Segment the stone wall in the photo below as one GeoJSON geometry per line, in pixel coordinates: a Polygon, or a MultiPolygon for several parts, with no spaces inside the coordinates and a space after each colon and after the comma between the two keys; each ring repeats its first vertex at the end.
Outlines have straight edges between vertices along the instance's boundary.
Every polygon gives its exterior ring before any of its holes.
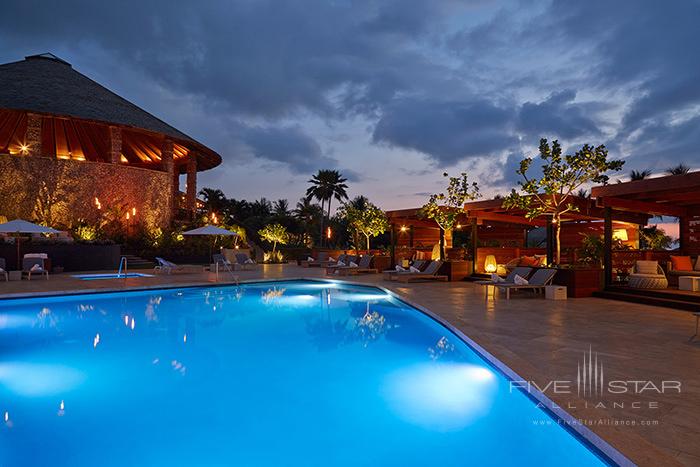
{"type": "Polygon", "coordinates": [[[135,207],[138,215],[130,220],[132,229],[138,224],[148,229],[168,227],[172,216],[172,181],[167,173],[125,165],[66,160],[42,157],[11,155],[0,155],[0,215],[10,219],[21,218],[59,228],[69,228],[83,221],[93,223],[109,215],[123,217],[135,207]],[[101,209],[96,208],[98,199],[101,209]]]}

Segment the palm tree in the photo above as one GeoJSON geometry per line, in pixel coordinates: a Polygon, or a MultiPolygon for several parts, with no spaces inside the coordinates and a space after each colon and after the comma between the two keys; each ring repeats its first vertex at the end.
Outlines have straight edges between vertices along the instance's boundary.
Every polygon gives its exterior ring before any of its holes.
{"type": "Polygon", "coordinates": [[[670,168],[666,171],[668,175],[683,175],[689,173],[690,169],[691,168],[682,163],[678,165],[670,168]]]}
{"type": "Polygon", "coordinates": [[[290,216],[289,204],[287,199],[280,199],[275,201],[273,205],[273,214],[278,217],[285,218],[290,216]]]}
{"type": "Polygon", "coordinates": [[[581,188],[576,192],[576,196],[582,198],[590,198],[590,193],[585,189],[581,188]]]}
{"type": "Polygon", "coordinates": [[[647,169],[639,171],[633,169],[630,173],[630,177],[631,181],[643,180],[646,179],[652,175],[652,171],[648,169],[647,169]]]}
{"type": "Polygon", "coordinates": [[[219,189],[203,188],[199,193],[204,199],[207,209],[213,212],[220,212],[226,208],[228,201],[223,191],[219,189]]]}
{"type": "Polygon", "coordinates": [[[307,198],[301,198],[293,212],[294,217],[302,224],[304,233],[304,243],[308,245],[310,237],[310,229],[312,225],[316,223],[318,219],[322,219],[323,215],[324,215],[323,210],[318,204],[313,203],[307,198]]]}
{"type": "MultiPolygon", "coordinates": [[[[327,217],[330,221],[331,204],[333,197],[340,202],[348,199],[346,180],[337,170],[320,170],[308,181],[313,185],[306,190],[306,197],[310,200],[314,198],[320,201],[322,209],[327,201],[328,204],[327,211],[327,217]]],[[[322,217],[321,228],[321,238],[323,239],[324,224],[322,217]]]]}

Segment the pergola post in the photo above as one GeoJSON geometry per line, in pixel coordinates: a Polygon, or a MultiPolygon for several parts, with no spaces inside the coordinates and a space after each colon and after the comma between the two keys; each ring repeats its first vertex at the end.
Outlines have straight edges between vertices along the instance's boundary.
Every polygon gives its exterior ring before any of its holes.
{"type": "Polygon", "coordinates": [[[42,156],[42,117],[36,114],[28,113],[27,116],[27,126],[25,136],[25,143],[26,149],[23,148],[22,153],[26,155],[35,156],[42,156]]]}
{"type": "Polygon", "coordinates": [[[679,251],[683,254],[685,253],[686,241],[685,237],[687,232],[687,221],[688,223],[687,217],[678,217],[679,230],[679,234],[678,241],[679,251]]]}
{"type": "Polygon", "coordinates": [[[415,226],[411,225],[409,227],[409,248],[413,248],[414,244],[414,227],[415,226]]]}
{"type": "Polygon", "coordinates": [[[612,210],[609,206],[604,209],[604,255],[603,259],[604,275],[604,287],[607,288],[611,286],[613,281],[612,270],[612,255],[613,233],[612,210]]]}
{"type": "Polygon", "coordinates": [[[439,231],[439,242],[440,256],[440,260],[443,261],[446,259],[445,256],[445,233],[444,229],[440,228],[439,231]]]}
{"type": "Polygon", "coordinates": [[[196,153],[190,152],[187,164],[187,181],[186,204],[187,211],[193,216],[196,211],[197,175],[197,164],[196,153]]]}
{"type": "Polygon", "coordinates": [[[551,218],[547,218],[546,231],[546,248],[547,264],[550,265],[554,263],[554,252],[555,248],[554,241],[554,227],[551,218]]]}
{"type": "Polygon", "coordinates": [[[476,218],[472,218],[471,223],[471,239],[472,259],[473,257],[472,264],[472,268],[471,275],[475,274],[477,270],[477,266],[476,264],[477,260],[478,240],[478,224],[476,218]]]}
{"type": "Polygon", "coordinates": [[[121,163],[122,143],[122,136],[121,129],[118,127],[110,126],[109,129],[108,154],[108,158],[110,163],[115,164],[121,163]]]}

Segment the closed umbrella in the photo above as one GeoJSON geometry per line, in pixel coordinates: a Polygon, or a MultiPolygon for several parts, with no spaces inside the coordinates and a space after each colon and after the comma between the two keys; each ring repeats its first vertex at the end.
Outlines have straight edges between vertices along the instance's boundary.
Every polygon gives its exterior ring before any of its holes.
{"type": "MultiPolygon", "coordinates": [[[[182,235],[193,236],[235,236],[239,234],[223,228],[211,225],[207,225],[202,227],[187,231],[182,233],[182,235]]],[[[210,243],[210,258],[212,251],[212,246],[210,243]]]]}
{"type": "MultiPolygon", "coordinates": [[[[59,233],[59,231],[52,228],[36,224],[20,219],[15,219],[15,220],[0,224],[0,233],[23,234],[46,233],[59,233]]],[[[20,238],[16,237],[17,255],[17,267],[21,270],[20,243],[20,238]]]]}

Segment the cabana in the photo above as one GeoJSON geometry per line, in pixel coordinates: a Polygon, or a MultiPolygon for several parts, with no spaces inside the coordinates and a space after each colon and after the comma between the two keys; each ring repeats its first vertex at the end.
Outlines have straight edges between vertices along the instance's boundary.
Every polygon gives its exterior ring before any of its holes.
{"type": "MultiPolygon", "coordinates": [[[[493,272],[485,270],[487,259],[493,256],[498,264],[503,264],[522,256],[546,256],[546,264],[553,264],[555,248],[554,230],[551,218],[542,216],[532,219],[527,219],[525,211],[518,209],[507,209],[503,207],[503,199],[495,199],[466,203],[464,208],[472,231],[471,237],[472,249],[475,253],[474,273],[493,272]],[[531,232],[539,227],[546,231],[541,245],[530,245],[528,240],[531,232]],[[496,246],[479,246],[480,243],[496,243],[496,246]]],[[[571,201],[579,209],[563,215],[560,237],[563,263],[577,263],[576,249],[580,248],[584,234],[603,234],[604,226],[603,218],[604,212],[591,198],[572,197],[571,201]]],[[[638,224],[644,225],[649,216],[643,214],[618,212],[614,214],[614,228],[620,240],[631,247],[636,247],[638,242],[638,224]]]]}
{"type": "MultiPolygon", "coordinates": [[[[691,256],[694,261],[700,253],[700,171],[681,175],[673,175],[596,187],[592,188],[592,194],[596,199],[596,206],[602,210],[605,221],[604,237],[605,249],[604,259],[605,273],[605,296],[609,298],[617,298],[634,301],[642,300],[646,303],[654,303],[684,309],[696,309],[700,300],[696,285],[700,288],[700,280],[687,280],[681,288],[686,290],[677,290],[679,277],[683,277],[682,272],[670,272],[670,260],[673,253],[679,256],[691,256]],[[612,220],[621,214],[628,215],[637,215],[649,218],[653,216],[667,216],[677,218],[679,222],[679,246],[675,252],[665,251],[648,252],[644,254],[638,253],[634,260],[648,260],[657,261],[663,268],[671,287],[665,290],[646,290],[627,287],[615,276],[616,264],[620,259],[619,253],[612,250],[614,231],[612,220]]],[[[692,270],[688,271],[688,278],[695,274],[695,261],[692,270]]]]}

